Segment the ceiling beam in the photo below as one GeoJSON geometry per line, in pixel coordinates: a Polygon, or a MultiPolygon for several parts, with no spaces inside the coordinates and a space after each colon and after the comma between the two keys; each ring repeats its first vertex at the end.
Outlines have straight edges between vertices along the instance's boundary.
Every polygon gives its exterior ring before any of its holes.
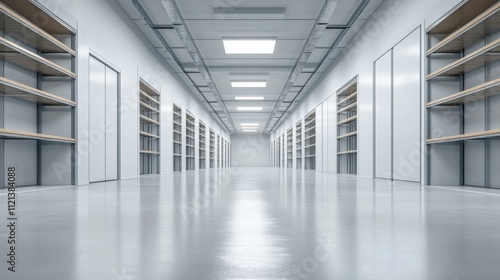
{"type": "MultiPolygon", "coordinates": [[[[182,73],[192,84],[192,85],[196,87],[194,80],[186,73],[182,64],[177,58],[170,50],[171,49],[168,43],[162,35],[157,29],[152,28],[155,24],[143,6],[140,2],[140,0],[131,0],[131,3],[135,8],[141,15],[153,32],[158,38],[163,45],[166,51],[169,55],[176,66],[183,71],[182,73]]],[[[229,132],[230,132],[229,128],[226,125],[222,119],[219,115],[215,113],[217,117],[215,120],[223,127],[229,132]]],[[[208,103],[208,101],[202,92],[198,88],[198,94],[208,103]]],[[[206,111],[210,114],[214,113],[215,111],[211,104],[207,103],[210,107],[213,111],[208,110],[206,111]]],[[[181,75],[181,71],[177,74],[181,75]]],[[[195,98],[197,96],[192,96],[195,98]]],[[[167,58],[166,61],[168,63],[167,58]]]]}
{"type": "MultiPolygon", "coordinates": [[[[278,99],[278,101],[275,105],[265,127],[265,131],[270,132],[275,126],[270,127],[272,119],[276,117],[279,112],[281,105],[288,93],[295,83],[297,78],[301,73],[311,54],[318,44],[319,40],[327,26],[340,1],[341,0],[326,0],[326,1],[320,12],[315,24],[311,31],[293,70],[289,76],[283,90],[278,99]]],[[[283,115],[282,113],[279,117],[283,115]]]]}
{"type": "MultiPolygon", "coordinates": [[[[330,54],[337,48],[341,41],[344,37],[349,31],[352,26],[357,20],[368,4],[370,0],[363,0],[358,6],[354,12],[349,19],[347,25],[350,28],[345,29],[338,35],[336,39],[332,44],[329,50],[318,65],[317,70],[321,68],[326,62],[330,54]]],[[[313,75],[311,75],[303,87],[296,95],[289,105],[284,114],[283,113],[269,131],[270,133],[284,121],[283,115],[291,113],[303,96],[307,90],[305,90],[311,82],[319,73],[316,71],[313,75]]]]}
{"type": "Polygon", "coordinates": [[[161,0],[161,2],[178,35],[183,43],[194,62],[194,63],[199,70],[205,81],[211,90],[213,95],[217,101],[232,128],[226,127],[230,133],[235,127],[233,121],[212,77],[201,55],[191,34],[184,21],[174,0],[161,0]]]}

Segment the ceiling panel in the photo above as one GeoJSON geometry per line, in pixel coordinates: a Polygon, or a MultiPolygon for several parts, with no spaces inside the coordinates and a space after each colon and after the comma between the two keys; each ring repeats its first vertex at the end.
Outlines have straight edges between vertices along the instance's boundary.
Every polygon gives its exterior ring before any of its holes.
{"type": "Polygon", "coordinates": [[[188,73],[188,76],[192,79],[196,86],[200,86],[207,85],[206,81],[203,76],[199,73],[188,73]]]}
{"type": "Polygon", "coordinates": [[[142,20],[134,20],[134,22],[153,45],[155,48],[162,47],[163,47],[163,43],[160,40],[145,21],[141,19],[142,20]]]}
{"type": "Polygon", "coordinates": [[[319,39],[317,47],[331,47],[332,45],[340,35],[341,34],[343,30],[341,29],[326,29],[320,39],[319,39]]]}
{"type": "Polygon", "coordinates": [[[315,23],[315,20],[260,20],[256,21],[246,20],[225,20],[221,21],[213,20],[198,20],[194,21],[185,21],[192,35],[195,40],[206,40],[221,39],[224,37],[277,37],[282,40],[306,40],[315,23]]]}
{"type": "Polygon", "coordinates": [[[311,54],[307,62],[307,63],[316,64],[320,63],[326,55],[328,53],[329,49],[320,48],[316,48],[311,54]]]}
{"type": "Polygon", "coordinates": [[[172,29],[162,29],[157,31],[159,31],[159,32],[166,41],[167,42],[168,42],[169,47],[176,48],[183,48],[184,46],[183,42],[182,41],[178,35],[176,30],[172,29]]]}
{"type": "Polygon", "coordinates": [[[185,19],[204,19],[211,18],[226,19],[223,14],[215,18],[214,15],[213,10],[219,8],[267,8],[286,8],[285,18],[290,19],[316,19],[325,0],[292,1],[286,0],[275,0],[271,1],[267,0],[239,0],[237,1],[198,1],[197,5],[192,5],[192,1],[178,1],[179,8],[185,19]]]}
{"type": "Polygon", "coordinates": [[[160,0],[141,0],[140,2],[143,6],[152,20],[155,25],[171,25],[172,23],[169,19],[169,18],[160,0]]]}
{"type": "Polygon", "coordinates": [[[170,50],[173,52],[173,53],[182,64],[194,64],[194,61],[192,60],[191,56],[187,51],[186,49],[182,48],[178,48],[170,50]]]}
{"type": "Polygon", "coordinates": [[[340,1],[340,2],[332,16],[331,20],[329,22],[330,25],[342,25],[347,24],[349,19],[354,12],[362,1],[363,0],[350,0],[348,1],[340,1]]]}
{"type": "Polygon", "coordinates": [[[301,73],[297,78],[295,85],[304,86],[312,75],[312,73],[301,73]]]}

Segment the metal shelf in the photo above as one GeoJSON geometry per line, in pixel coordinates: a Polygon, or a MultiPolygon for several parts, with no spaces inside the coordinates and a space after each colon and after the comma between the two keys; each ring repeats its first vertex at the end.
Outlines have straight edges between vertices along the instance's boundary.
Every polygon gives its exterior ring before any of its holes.
{"type": "Polygon", "coordinates": [[[28,50],[0,36],[0,51],[1,55],[5,61],[15,64],[28,70],[33,71],[39,73],[43,75],[56,76],[67,76],[72,78],[76,78],[76,74],[69,70],[59,65],[28,50]]]}
{"type": "Polygon", "coordinates": [[[10,35],[17,34],[16,39],[25,44],[33,48],[38,49],[42,52],[49,53],[59,53],[63,52],[71,54],[72,56],[76,56],[76,52],[51,35],[41,28],[31,22],[24,17],[2,3],[0,3],[0,28],[7,31],[10,35]]]}
{"type": "Polygon", "coordinates": [[[72,143],[72,144],[76,143],[76,139],[72,138],[58,136],[45,134],[34,133],[0,128],[0,139],[24,140],[34,140],[54,142],[67,143],[72,143]]]}
{"type": "Polygon", "coordinates": [[[60,97],[50,93],[28,86],[6,78],[0,76],[0,93],[7,97],[11,97],[16,98],[35,103],[38,103],[42,105],[61,105],[75,107],[77,102],[64,98],[60,97]]]}

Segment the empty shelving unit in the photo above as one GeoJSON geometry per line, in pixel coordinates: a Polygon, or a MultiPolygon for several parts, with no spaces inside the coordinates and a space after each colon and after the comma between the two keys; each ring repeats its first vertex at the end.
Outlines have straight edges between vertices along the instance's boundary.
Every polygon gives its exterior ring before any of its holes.
{"type": "Polygon", "coordinates": [[[357,106],[357,78],[356,78],[344,86],[337,92],[337,146],[337,172],[340,174],[357,174],[357,106]]]}
{"type": "Polygon", "coordinates": [[[182,171],[182,114],[182,109],[178,106],[174,104],[173,107],[173,171],[182,171]]]}
{"type": "Polygon", "coordinates": [[[199,169],[206,169],[206,145],[207,147],[206,140],[206,126],[203,122],[199,121],[199,169]]]}
{"type": "Polygon", "coordinates": [[[139,116],[140,129],[139,133],[140,143],[140,174],[160,174],[160,109],[159,92],[142,80],[139,81],[139,101],[140,105],[139,116]]]}
{"type": "Polygon", "coordinates": [[[295,133],[296,149],[296,169],[302,169],[303,152],[302,127],[302,121],[299,121],[296,125],[295,133]]]}
{"type": "Polygon", "coordinates": [[[433,185],[462,185],[500,188],[500,175],[497,171],[500,157],[500,74],[500,35],[500,1],[464,1],[455,10],[426,29],[429,43],[427,52],[428,66],[427,84],[428,88],[427,105],[427,183],[433,185]]]}
{"type": "Polygon", "coordinates": [[[35,2],[6,0],[0,3],[1,28],[0,47],[1,51],[0,62],[1,66],[0,85],[0,187],[4,187],[7,181],[5,177],[7,168],[16,168],[16,186],[43,185],[70,185],[76,183],[75,163],[78,159],[75,152],[76,134],[75,120],[76,100],[76,50],[76,29],[57,19],[35,2]]]}
{"type": "Polygon", "coordinates": [[[210,128],[209,135],[209,143],[210,147],[209,148],[209,152],[210,168],[215,168],[215,132],[211,129],[210,128]]]}
{"type": "Polygon", "coordinates": [[[216,151],[216,167],[221,167],[221,156],[220,158],[221,150],[221,139],[219,134],[217,134],[216,151]]]}
{"type": "Polygon", "coordinates": [[[316,111],[313,111],[307,115],[304,119],[304,168],[307,170],[316,170],[316,111]]]}
{"type": "Polygon", "coordinates": [[[186,170],[195,170],[195,120],[194,116],[189,113],[186,113],[186,137],[185,141],[186,151],[186,170]]]}
{"type": "Polygon", "coordinates": [[[293,127],[290,127],[287,131],[287,168],[293,168],[293,127]]]}
{"type": "Polygon", "coordinates": [[[277,141],[277,155],[278,167],[283,167],[282,164],[282,145],[281,136],[278,136],[277,141]]]}

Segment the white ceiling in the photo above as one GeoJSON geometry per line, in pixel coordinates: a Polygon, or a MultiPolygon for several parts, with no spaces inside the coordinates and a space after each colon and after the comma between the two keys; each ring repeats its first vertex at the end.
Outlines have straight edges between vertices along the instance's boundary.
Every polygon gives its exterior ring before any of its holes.
{"type": "Polygon", "coordinates": [[[314,82],[334,59],[340,48],[346,45],[382,0],[240,0],[236,1],[232,0],[117,0],[166,60],[170,64],[199,100],[230,133],[242,133],[241,123],[260,123],[259,133],[268,133],[300,102],[314,82]],[[223,37],[273,37],[277,39],[275,53],[271,55],[225,55],[222,41],[223,37]],[[230,80],[265,80],[269,83],[266,88],[231,88],[230,80]],[[264,96],[265,101],[236,101],[234,96],[264,96]],[[262,112],[245,112],[237,111],[237,106],[254,106],[263,107],[262,112]]]}

